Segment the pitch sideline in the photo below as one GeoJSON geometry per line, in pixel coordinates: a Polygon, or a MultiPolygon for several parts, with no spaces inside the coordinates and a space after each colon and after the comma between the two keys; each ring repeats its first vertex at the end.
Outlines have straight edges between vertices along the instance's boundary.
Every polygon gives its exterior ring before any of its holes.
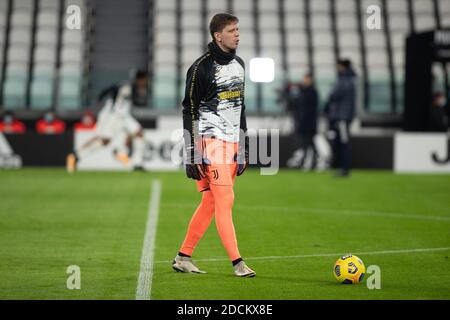
{"type": "Polygon", "coordinates": [[[152,283],[155,245],[157,226],[159,213],[161,190],[161,180],[154,180],[152,184],[149,206],[144,238],[138,282],[136,292],[136,300],[151,300],[151,295],[152,283]]]}

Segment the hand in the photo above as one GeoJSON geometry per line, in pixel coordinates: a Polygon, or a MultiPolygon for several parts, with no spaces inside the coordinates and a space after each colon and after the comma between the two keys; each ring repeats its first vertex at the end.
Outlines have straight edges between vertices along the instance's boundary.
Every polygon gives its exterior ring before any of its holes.
{"type": "Polygon", "coordinates": [[[186,164],[186,174],[188,178],[191,178],[196,180],[200,180],[206,177],[204,166],[199,164],[186,164]]]}

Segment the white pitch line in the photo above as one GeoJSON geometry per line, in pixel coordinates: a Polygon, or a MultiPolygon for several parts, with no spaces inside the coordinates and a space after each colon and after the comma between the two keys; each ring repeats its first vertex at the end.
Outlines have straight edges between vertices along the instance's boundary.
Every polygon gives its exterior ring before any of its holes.
{"type": "MultiPolygon", "coordinates": [[[[450,250],[450,247],[443,247],[441,248],[425,248],[411,249],[389,250],[377,251],[359,252],[355,252],[351,254],[358,255],[376,255],[391,254],[414,253],[429,252],[446,251],[450,250]]],[[[338,253],[333,253],[315,254],[301,255],[279,256],[271,256],[249,257],[244,258],[247,260],[273,260],[296,259],[308,258],[321,257],[337,257],[349,254],[349,252],[342,252],[338,253]]],[[[229,259],[224,257],[224,258],[197,259],[194,261],[199,262],[214,262],[229,261],[229,259]]],[[[154,264],[169,263],[169,261],[155,261],[154,264]]]]}
{"type": "Polygon", "coordinates": [[[152,182],[151,194],[149,204],[148,214],[143,245],[138,283],[136,293],[136,300],[150,300],[151,296],[152,278],[153,274],[154,254],[157,225],[159,212],[161,189],[161,183],[158,179],[152,182]]]}
{"type": "MultiPolygon", "coordinates": [[[[405,214],[393,212],[366,211],[339,209],[314,208],[302,207],[271,206],[256,206],[240,205],[236,205],[235,208],[240,209],[256,211],[270,211],[277,210],[275,211],[298,212],[314,213],[323,214],[330,214],[339,215],[339,214],[360,216],[383,217],[389,218],[410,219],[420,220],[439,221],[443,221],[450,222],[450,216],[423,215],[419,215],[405,214]]],[[[165,204],[165,206],[175,207],[180,208],[195,208],[195,206],[188,204],[165,204]]]]}

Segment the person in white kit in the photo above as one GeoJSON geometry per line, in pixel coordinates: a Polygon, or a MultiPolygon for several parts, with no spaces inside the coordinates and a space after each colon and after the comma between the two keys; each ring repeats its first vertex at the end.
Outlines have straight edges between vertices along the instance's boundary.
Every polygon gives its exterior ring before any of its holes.
{"type": "Polygon", "coordinates": [[[143,162],[145,146],[143,135],[143,130],[140,124],[131,114],[131,109],[133,105],[145,105],[147,97],[147,80],[148,76],[146,71],[138,71],[133,73],[131,81],[112,86],[102,91],[98,99],[99,104],[104,101],[104,105],[99,113],[94,137],[68,155],[66,161],[66,170],[71,173],[75,171],[77,167],[77,163],[83,158],[105,146],[110,144],[119,135],[124,131],[126,135],[126,143],[115,146],[113,153],[116,159],[120,161],[127,166],[130,162],[129,154],[132,154],[131,162],[135,170],[143,170],[143,162]]]}

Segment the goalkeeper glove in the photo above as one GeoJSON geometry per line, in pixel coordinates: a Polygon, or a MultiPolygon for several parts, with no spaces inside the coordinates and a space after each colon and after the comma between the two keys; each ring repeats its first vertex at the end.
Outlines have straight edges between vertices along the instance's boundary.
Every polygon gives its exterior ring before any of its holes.
{"type": "Polygon", "coordinates": [[[187,177],[190,178],[197,180],[200,180],[206,177],[205,168],[203,164],[202,157],[200,153],[194,148],[190,146],[186,149],[187,161],[185,165],[186,173],[187,177]]]}
{"type": "Polygon", "coordinates": [[[249,162],[249,141],[248,136],[245,136],[244,150],[239,150],[237,157],[238,166],[237,171],[237,176],[241,176],[248,166],[249,162]]]}

